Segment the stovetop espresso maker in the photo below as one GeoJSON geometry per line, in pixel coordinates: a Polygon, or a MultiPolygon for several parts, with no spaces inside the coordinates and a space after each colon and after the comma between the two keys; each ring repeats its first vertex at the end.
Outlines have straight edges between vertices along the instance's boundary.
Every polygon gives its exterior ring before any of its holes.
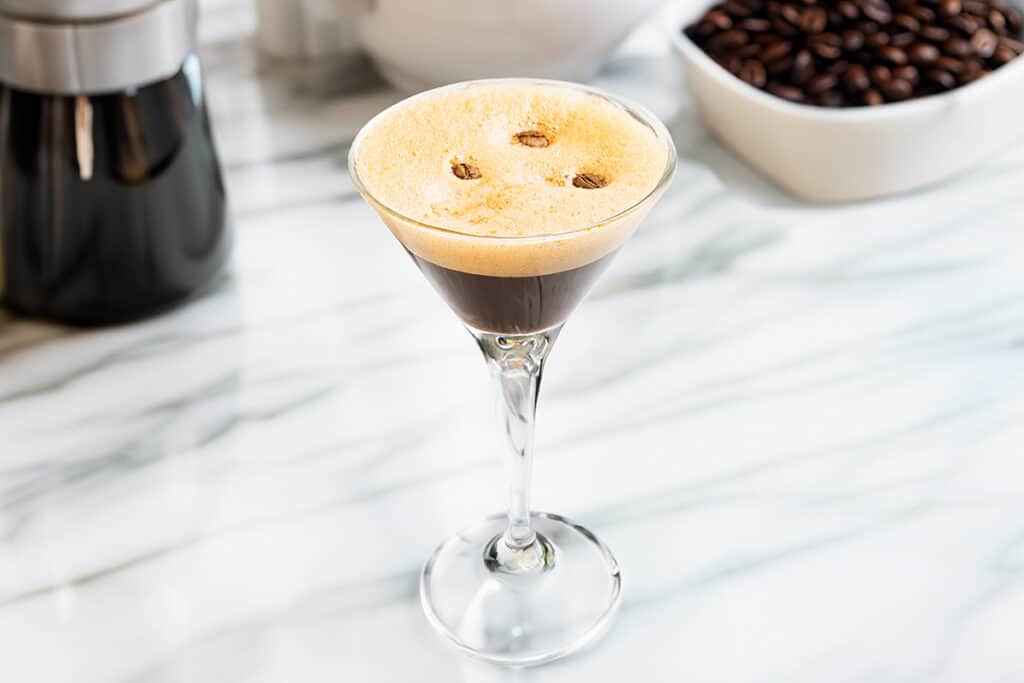
{"type": "Polygon", "coordinates": [[[223,266],[231,243],[221,171],[210,133],[199,62],[195,54],[197,0],[0,0],[0,301],[14,312],[85,325],[124,322],[151,315],[181,300],[211,281],[223,266]]]}

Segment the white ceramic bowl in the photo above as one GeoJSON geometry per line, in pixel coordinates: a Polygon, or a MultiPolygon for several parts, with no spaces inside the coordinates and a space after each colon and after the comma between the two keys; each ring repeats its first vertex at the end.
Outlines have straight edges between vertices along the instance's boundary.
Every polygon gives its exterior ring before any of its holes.
{"type": "Polygon", "coordinates": [[[671,15],[671,39],[685,66],[688,86],[707,125],[721,141],[771,179],[798,196],[817,202],[853,201],[908,191],[948,178],[996,154],[1024,135],[1024,57],[1018,58],[983,79],[947,93],[896,104],[837,110],[794,104],[748,85],[715,63],[681,31],[705,11],[707,4],[690,2],[671,15]]]}
{"type": "Polygon", "coordinates": [[[405,91],[417,91],[453,82],[494,77],[530,77],[577,81],[588,80],[614,49],[662,0],[463,0],[339,0],[344,4],[367,5],[356,19],[364,47],[387,79],[405,91]]]}

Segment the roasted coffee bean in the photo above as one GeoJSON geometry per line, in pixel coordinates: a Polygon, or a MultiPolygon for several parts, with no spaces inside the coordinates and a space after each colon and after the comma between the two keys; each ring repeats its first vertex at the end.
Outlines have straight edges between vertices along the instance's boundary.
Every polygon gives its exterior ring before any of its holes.
{"type": "Polygon", "coordinates": [[[767,87],[768,91],[777,96],[792,102],[802,102],[805,98],[804,94],[800,89],[777,82],[770,82],[767,87]]]}
{"type": "Polygon", "coordinates": [[[842,35],[842,48],[848,52],[855,52],[863,47],[864,43],[864,34],[856,30],[847,30],[842,35]]]}
{"type": "Polygon", "coordinates": [[[955,16],[960,14],[962,10],[962,6],[960,0],[941,0],[940,5],[940,11],[947,16],[955,16]]]}
{"type": "Polygon", "coordinates": [[[1003,65],[1013,60],[1018,54],[1011,49],[1004,46],[1000,46],[995,51],[993,57],[996,63],[1003,65]]]}
{"type": "Polygon", "coordinates": [[[1004,47],[1011,50],[1018,55],[1024,54],[1024,41],[1018,40],[1008,37],[1001,37],[999,40],[1000,47],[1004,47]]]}
{"type": "Polygon", "coordinates": [[[736,49],[736,54],[737,56],[744,59],[757,56],[760,53],[762,46],[756,43],[749,43],[736,49]]]}
{"type": "Polygon", "coordinates": [[[761,62],[753,60],[748,60],[744,62],[739,74],[740,78],[754,87],[763,88],[767,81],[767,72],[764,65],[761,62]]]}
{"type": "Polygon", "coordinates": [[[790,70],[794,61],[792,57],[787,56],[770,63],[766,67],[769,74],[773,76],[777,76],[790,70]]]}
{"type": "Polygon", "coordinates": [[[925,65],[933,63],[939,58],[941,54],[938,48],[928,43],[919,42],[911,45],[907,52],[910,61],[919,65],[925,65]]]}
{"type": "Polygon", "coordinates": [[[844,84],[848,90],[855,93],[867,90],[870,86],[870,81],[868,77],[867,72],[861,64],[852,64],[848,69],[844,76],[843,80],[844,84]]]}
{"type": "Polygon", "coordinates": [[[837,11],[845,18],[851,21],[855,20],[860,16],[860,12],[856,4],[848,0],[841,0],[837,5],[837,11]]]}
{"type": "Polygon", "coordinates": [[[980,0],[962,0],[962,4],[964,11],[974,16],[983,18],[987,17],[988,11],[988,7],[987,3],[980,0]]]}
{"type": "Polygon", "coordinates": [[[986,59],[993,56],[999,44],[999,40],[995,33],[987,29],[981,29],[975,33],[970,42],[976,54],[981,58],[986,59]]]}
{"type": "Polygon", "coordinates": [[[1007,27],[1007,23],[1003,14],[994,8],[988,14],[988,23],[996,33],[1004,33],[1007,27]]]}
{"type": "Polygon", "coordinates": [[[749,40],[749,35],[745,32],[737,29],[733,29],[719,33],[711,38],[708,43],[711,48],[715,50],[727,50],[747,44],[749,40]]]}
{"type": "Polygon", "coordinates": [[[976,81],[978,81],[988,76],[989,71],[985,70],[978,62],[978,69],[973,69],[968,73],[961,74],[959,81],[963,85],[967,85],[976,81]]]}
{"type": "Polygon", "coordinates": [[[686,34],[694,40],[713,34],[718,29],[711,23],[703,20],[698,23],[686,29],[686,34]]]}
{"type": "Polygon", "coordinates": [[[970,36],[981,27],[982,23],[978,18],[965,14],[962,14],[947,18],[947,24],[951,27],[957,29],[967,36],[970,36]]]}
{"type": "Polygon", "coordinates": [[[875,64],[869,71],[869,76],[871,81],[876,87],[880,87],[892,79],[892,71],[887,67],[880,64],[875,64]]]}
{"type": "Polygon", "coordinates": [[[805,49],[800,51],[795,55],[790,76],[790,80],[797,85],[802,85],[808,81],[814,74],[814,59],[810,52],[805,49]]]}
{"type": "Polygon", "coordinates": [[[797,8],[791,5],[786,5],[782,7],[780,14],[782,18],[795,27],[799,27],[801,22],[801,11],[797,8]]]}
{"type": "Polygon", "coordinates": [[[949,39],[951,34],[947,29],[937,26],[924,26],[920,33],[921,37],[936,43],[940,43],[949,39]]]}
{"type": "Polygon", "coordinates": [[[872,20],[884,24],[890,23],[892,17],[892,12],[888,3],[884,0],[858,0],[858,5],[862,14],[872,20]]]}
{"type": "Polygon", "coordinates": [[[917,38],[917,34],[908,31],[904,31],[891,35],[889,44],[895,47],[905,48],[912,44],[917,38]]]}
{"type": "Polygon", "coordinates": [[[896,65],[902,65],[908,63],[908,56],[906,52],[898,47],[887,46],[878,49],[878,56],[886,62],[896,65]]]}
{"type": "Polygon", "coordinates": [[[819,7],[813,6],[803,10],[800,19],[799,28],[804,31],[811,34],[816,34],[824,31],[828,22],[828,16],[827,11],[819,7]]]}
{"type": "Polygon", "coordinates": [[[964,63],[964,67],[957,75],[957,80],[959,84],[964,85],[977,79],[983,68],[979,62],[975,61],[969,61],[964,63]]]}
{"type": "Polygon", "coordinates": [[[741,18],[749,16],[753,13],[753,10],[745,4],[736,0],[727,0],[721,7],[723,11],[724,11],[732,17],[741,18]]]}
{"type": "Polygon", "coordinates": [[[773,30],[780,35],[784,37],[791,37],[799,34],[799,29],[781,18],[777,17],[771,20],[773,30]]]}
{"type": "Polygon", "coordinates": [[[956,58],[947,56],[940,56],[935,62],[933,66],[941,70],[955,74],[960,72],[964,67],[964,63],[956,58]]]}
{"type": "Polygon", "coordinates": [[[909,98],[912,93],[913,89],[912,85],[907,81],[898,78],[894,78],[883,86],[882,88],[886,98],[892,101],[901,101],[909,98]]]}
{"type": "Polygon", "coordinates": [[[739,25],[742,29],[753,32],[764,32],[771,29],[771,23],[769,19],[750,17],[740,21],[739,25]]]}
{"type": "Polygon", "coordinates": [[[714,25],[716,29],[724,31],[733,27],[733,21],[729,16],[720,10],[712,10],[705,15],[704,20],[714,25]]]}
{"type": "Polygon", "coordinates": [[[924,73],[927,80],[938,85],[943,89],[948,90],[956,87],[956,78],[950,72],[939,69],[931,69],[924,73]]]}
{"type": "Polygon", "coordinates": [[[969,41],[959,38],[951,38],[942,44],[942,51],[948,55],[959,58],[967,57],[972,55],[974,51],[969,41]]]}
{"type": "Polygon", "coordinates": [[[764,62],[772,62],[788,55],[792,47],[791,43],[787,41],[775,41],[763,50],[760,56],[764,62]]]}
{"type": "Polygon", "coordinates": [[[734,55],[729,55],[728,57],[724,57],[717,55],[712,55],[712,59],[723,68],[731,72],[736,73],[731,66],[741,64],[741,60],[734,55]]]}
{"type": "Polygon", "coordinates": [[[812,37],[809,41],[809,47],[812,52],[825,59],[837,59],[842,53],[842,39],[839,35],[829,32],[827,33],[822,33],[812,37]]]}
{"type": "Polygon", "coordinates": [[[916,86],[920,81],[920,75],[918,70],[915,66],[909,65],[904,65],[893,70],[893,74],[894,78],[901,79],[911,83],[912,86],[916,86]]]}
{"type": "Polygon", "coordinates": [[[900,13],[893,16],[892,24],[908,31],[916,33],[920,31],[921,26],[919,21],[914,17],[905,13],[900,13]]]}
{"type": "Polygon", "coordinates": [[[919,21],[923,24],[931,24],[937,16],[933,10],[922,4],[913,4],[908,7],[907,11],[919,21]]]}
{"type": "Polygon", "coordinates": [[[824,92],[830,90],[836,86],[838,82],[838,76],[834,74],[824,73],[811,78],[807,83],[806,90],[810,95],[819,95],[824,92]]]}
{"type": "Polygon", "coordinates": [[[843,60],[839,60],[827,66],[824,73],[833,74],[841,77],[846,72],[850,65],[849,61],[843,60]]]}
{"type": "Polygon", "coordinates": [[[875,48],[880,48],[888,45],[891,37],[886,33],[879,32],[877,33],[868,34],[865,38],[865,43],[868,47],[875,48]]]}
{"type": "Polygon", "coordinates": [[[820,106],[835,108],[841,107],[846,104],[846,99],[840,91],[834,90],[829,90],[820,95],[817,101],[820,106]]]}
{"type": "Polygon", "coordinates": [[[870,89],[865,92],[863,97],[865,105],[872,106],[876,106],[884,104],[884,99],[878,91],[874,89],[870,89]]]}

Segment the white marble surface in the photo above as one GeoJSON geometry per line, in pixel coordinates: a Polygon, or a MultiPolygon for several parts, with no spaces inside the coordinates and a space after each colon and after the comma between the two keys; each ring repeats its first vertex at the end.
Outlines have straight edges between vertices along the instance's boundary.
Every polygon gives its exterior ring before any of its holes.
{"type": "Polygon", "coordinates": [[[238,247],[229,279],[208,297],[146,324],[88,333],[11,319],[0,323],[0,682],[28,683],[244,683],[346,681],[706,681],[1002,683],[1024,681],[1024,149],[1015,146],[967,176],[913,196],[838,208],[797,204],[747,170],[708,136],[695,117],[658,26],[640,33],[600,76],[599,84],[647,103],[671,125],[683,159],[675,185],[563,333],[552,359],[541,404],[535,484],[535,507],[568,514],[595,529],[615,551],[624,572],[625,606],[611,634],[593,650],[549,666],[518,672],[477,664],[450,650],[430,631],[415,597],[419,564],[444,536],[503,505],[486,373],[471,341],[353,191],[343,166],[346,144],[360,124],[396,96],[383,88],[335,98],[257,64],[247,44],[254,17],[243,0],[209,0],[203,32],[208,87],[238,228],[238,247]]]}

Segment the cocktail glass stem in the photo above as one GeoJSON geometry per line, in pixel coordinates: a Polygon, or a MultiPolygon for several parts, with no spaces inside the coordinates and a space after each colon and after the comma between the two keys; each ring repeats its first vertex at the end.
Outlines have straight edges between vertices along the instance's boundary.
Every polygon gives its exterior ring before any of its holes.
{"type": "Polygon", "coordinates": [[[530,515],[530,483],[532,467],[536,405],[545,362],[561,329],[559,325],[543,331],[527,334],[502,334],[472,331],[492,371],[498,393],[497,408],[500,428],[504,434],[504,459],[509,492],[508,525],[503,534],[491,540],[484,549],[484,561],[491,571],[512,574],[536,573],[555,566],[555,550],[551,543],[532,529],[530,515]]]}

